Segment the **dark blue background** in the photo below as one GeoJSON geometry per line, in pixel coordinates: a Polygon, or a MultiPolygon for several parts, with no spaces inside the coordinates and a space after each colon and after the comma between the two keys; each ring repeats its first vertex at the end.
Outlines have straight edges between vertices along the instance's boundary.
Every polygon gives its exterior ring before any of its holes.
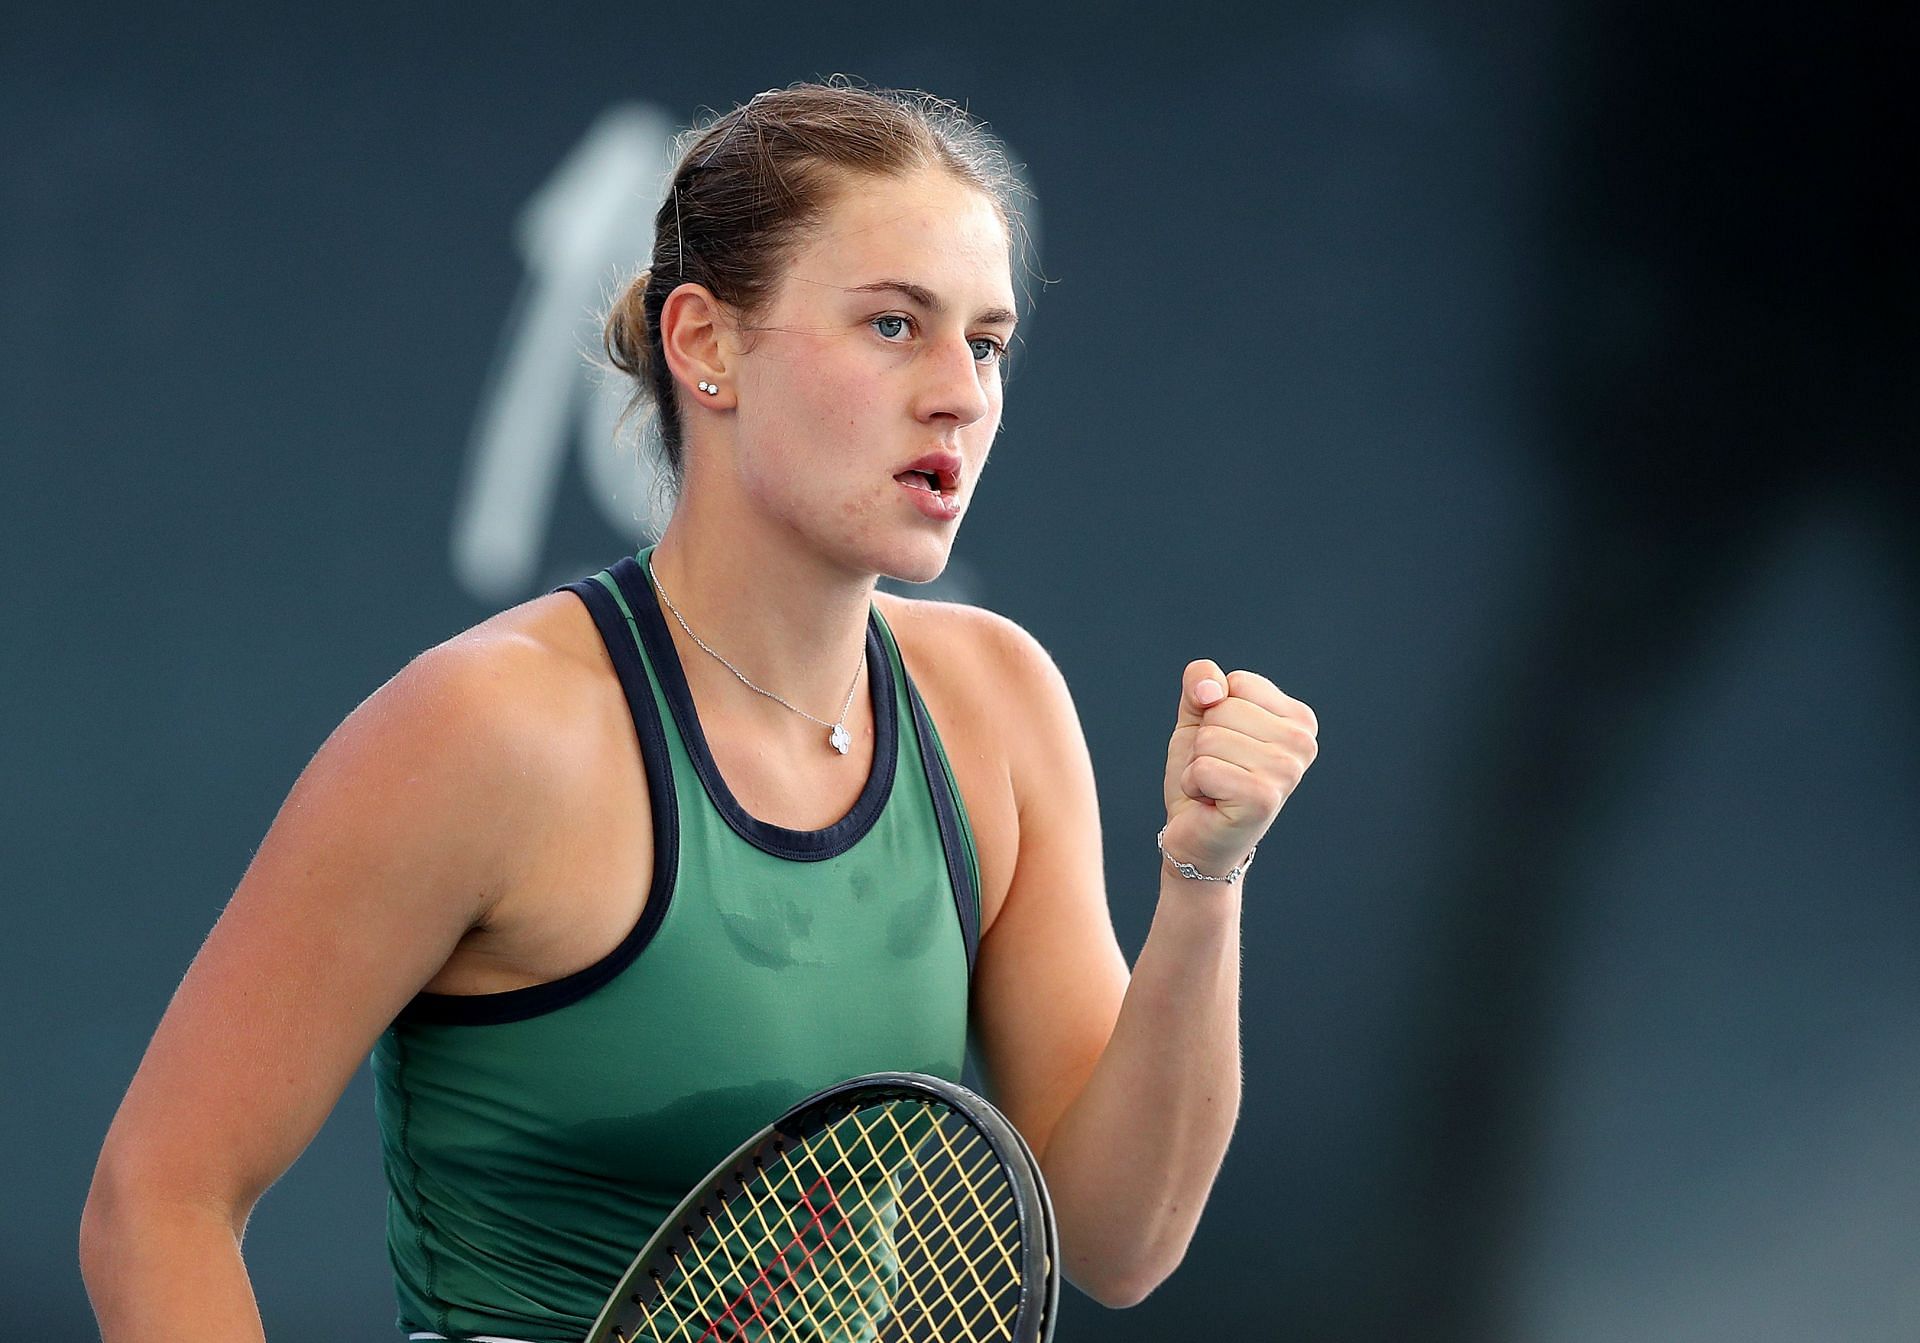
{"type": "MultiPolygon", "coordinates": [[[[1197,655],[1262,672],[1318,710],[1323,753],[1246,883],[1245,1111],[1186,1265],[1142,1307],[1110,1314],[1069,1291],[1066,1339],[1896,1340],[1920,1334],[1920,1033],[1911,307],[1912,272],[1876,264],[1900,251],[1861,89],[1884,36],[1743,14],[1739,33],[1682,7],[1634,24],[1599,8],[1401,3],[1083,11],[974,6],[941,13],[486,5],[335,6],[300,19],[261,8],[85,6],[10,15],[0,39],[0,798],[5,1101],[0,1103],[0,1320],[25,1337],[83,1337],[92,1328],[74,1246],[93,1157],[154,1024],[301,766],[337,721],[413,655],[538,587],[487,600],[461,585],[449,549],[470,435],[525,283],[515,219],[604,110],[635,101],[682,123],[768,87],[839,71],[961,99],[1008,140],[1038,194],[1043,270],[990,470],[958,542],[952,594],[1005,611],[1052,649],[1076,695],[1100,780],[1111,904],[1131,955],[1154,900],[1162,766],[1183,664],[1197,655]]],[[[272,1339],[391,1336],[376,1137],[365,1073],[251,1221],[245,1251],[272,1339]]],[[[572,453],[545,534],[540,577],[586,573],[632,547],[594,506],[572,453]]]]}

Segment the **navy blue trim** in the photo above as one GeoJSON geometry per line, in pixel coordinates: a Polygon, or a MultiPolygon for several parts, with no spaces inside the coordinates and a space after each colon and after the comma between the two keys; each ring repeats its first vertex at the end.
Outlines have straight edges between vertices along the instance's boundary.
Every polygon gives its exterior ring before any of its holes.
{"type": "Polygon", "coordinates": [[[628,624],[612,594],[596,579],[585,578],[555,588],[551,592],[572,591],[584,601],[609,652],[632,714],[649,785],[654,851],[652,882],[642,913],[625,938],[600,961],[554,981],[506,991],[471,995],[420,992],[396,1017],[397,1022],[451,1025],[492,1025],[529,1019],[577,1002],[611,981],[635,960],[655,936],[671,904],[678,867],[679,836],[675,790],[664,731],[646,672],[628,624]]]}
{"type": "Polygon", "coordinates": [[[903,657],[902,668],[907,680],[909,698],[921,755],[944,847],[951,884],[965,940],[969,981],[973,975],[979,940],[979,892],[973,889],[957,805],[950,789],[946,773],[938,758],[930,716],[910,675],[905,672],[903,657]]]}
{"type": "Polygon", "coordinates": [[[617,561],[608,571],[623,593],[693,765],[717,811],[742,838],[774,856],[797,861],[822,861],[846,852],[879,820],[892,788],[897,766],[897,702],[894,682],[871,607],[867,624],[866,653],[870,695],[876,727],[874,757],[864,789],[848,813],[833,825],[819,830],[796,830],[770,824],[750,815],[731,793],[712,756],[698,718],[687,681],[649,575],[634,556],[617,561]]]}

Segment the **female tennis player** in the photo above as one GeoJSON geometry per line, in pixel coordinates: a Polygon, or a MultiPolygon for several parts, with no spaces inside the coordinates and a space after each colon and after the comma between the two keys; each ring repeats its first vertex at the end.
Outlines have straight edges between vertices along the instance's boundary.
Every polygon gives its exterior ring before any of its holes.
{"type": "MultiPolygon", "coordinates": [[[[1010,620],[983,609],[878,592],[878,575],[924,584],[942,573],[1000,426],[1004,362],[1016,322],[1017,193],[998,142],[950,103],[834,81],[771,91],[690,133],[657,217],[652,263],[612,305],[607,348],[656,413],[676,506],[658,542],[602,572],[512,608],[421,654],[346,717],[302,773],[159,1024],[103,1145],[80,1231],[84,1276],[107,1343],[262,1338],[240,1239],[254,1204],[304,1148],[370,1052],[376,1079],[400,1324],[412,1338],[577,1341],[654,1225],[724,1152],[806,1093],[866,1071],[911,1070],[957,1079],[970,1044],[994,1099],[1031,1144],[1053,1195],[1067,1279],[1109,1307],[1138,1303],[1181,1261],[1222,1159],[1240,1102],[1237,1002],[1242,873],[1317,751],[1314,713],[1259,673],[1186,662],[1167,757],[1158,908],[1131,973],[1109,922],[1094,774],[1067,683],[1040,643],[1010,620]]],[[[1236,485],[1192,453],[1167,557],[1197,589],[1241,585],[1206,556],[1206,499],[1236,485]]]]}

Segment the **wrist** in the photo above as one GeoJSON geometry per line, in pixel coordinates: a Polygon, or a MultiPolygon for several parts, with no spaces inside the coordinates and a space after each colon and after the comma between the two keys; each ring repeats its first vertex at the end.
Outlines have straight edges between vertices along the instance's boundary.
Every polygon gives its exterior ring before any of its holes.
{"type": "Polygon", "coordinates": [[[1174,927],[1187,929],[1189,935],[1210,937],[1237,928],[1245,897],[1243,881],[1200,881],[1185,878],[1165,860],[1160,866],[1154,924],[1165,922],[1174,927]]]}
{"type": "Polygon", "coordinates": [[[1155,840],[1162,858],[1162,875],[1187,881],[1238,886],[1257,852],[1257,844],[1236,864],[1223,872],[1207,871],[1167,852],[1164,842],[1167,826],[1163,826],[1155,840]]]}

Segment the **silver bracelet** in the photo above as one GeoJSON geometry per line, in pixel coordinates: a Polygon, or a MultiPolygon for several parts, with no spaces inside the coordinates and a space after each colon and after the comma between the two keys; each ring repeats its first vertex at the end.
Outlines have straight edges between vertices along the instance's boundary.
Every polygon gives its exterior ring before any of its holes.
{"type": "Polygon", "coordinates": [[[1249,852],[1245,859],[1224,876],[1210,876],[1202,873],[1193,865],[1174,858],[1164,850],[1164,837],[1167,827],[1163,826],[1157,837],[1157,845],[1162,856],[1177,869],[1183,877],[1196,880],[1230,882],[1240,879],[1249,867],[1257,850],[1257,843],[1249,852]]]}

